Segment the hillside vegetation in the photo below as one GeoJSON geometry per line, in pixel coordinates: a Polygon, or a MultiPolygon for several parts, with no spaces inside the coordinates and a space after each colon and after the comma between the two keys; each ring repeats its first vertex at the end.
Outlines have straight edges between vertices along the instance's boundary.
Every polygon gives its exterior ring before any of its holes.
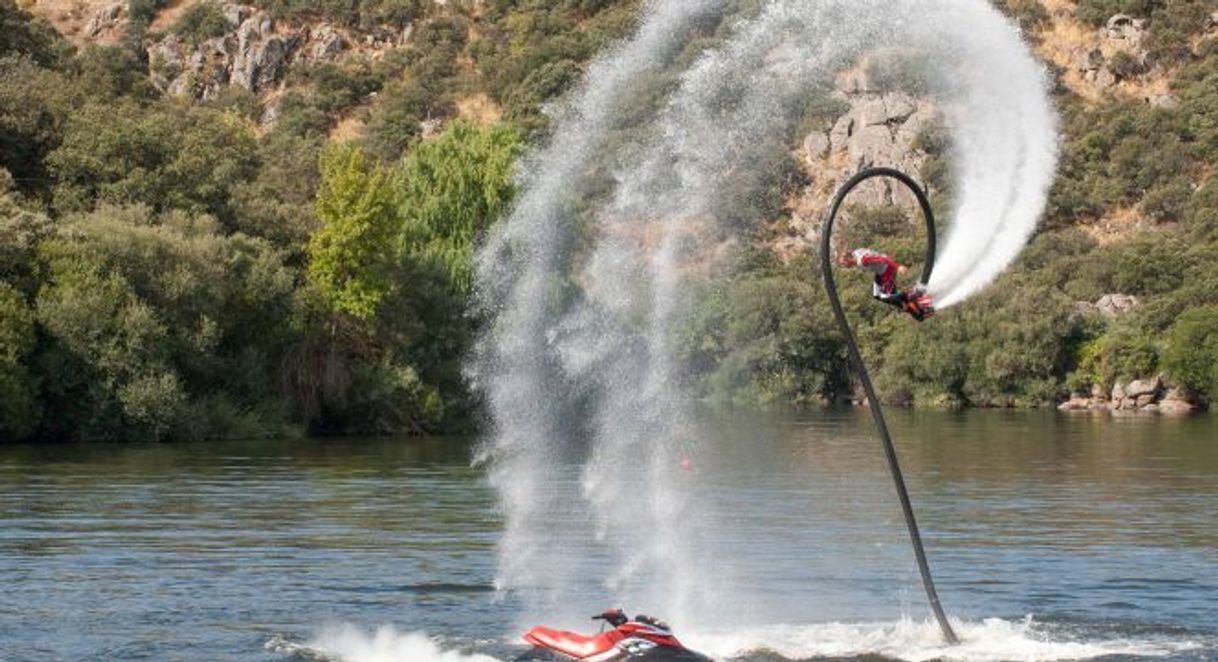
{"type": "MultiPolygon", "coordinates": [[[[485,2],[258,0],[255,8],[281,22],[267,35],[313,25],[310,36],[344,34],[348,49],[288,60],[280,77],[242,87],[204,68],[171,93],[169,61],[150,57],[165,40],[185,54],[235,31],[224,6],[205,0],[179,6],[169,22],[157,0],[131,0],[116,44],[72,43],[12,0],[0,0],[0,440],[164,440],[268,435],[455,432],[475,425],[477,406],[462,376],[462,362],[480,322],[469,313],[472,247],[514,197],[513,164],[529,143],[546,139],[544,105],[571,87],[593,55],[632,28],[640,4],[632,0],[492,0],[485,2]]],[[[1039,406],[1159,373],[1199,402],[1218,392],[1218,213],[1218,49],[1213,2],[1194,0],[1088,0],[1075,4],[1009,0],[1006,4],[1057,73],[1064,134],[1062,167],[1043,229],[1011,272],[979,297],[919,327],[871,302],[865,282],[847,278],[849,306],[886,398],[926,405],[1039,406]],[[1104,88],[1062,64],[1074,56],[1059,50],[1062,25],[1089,35],[1121,11],[1143,22],[1144,49],[1103,58],[1104,88]],[[1134,295],[1138,304],[1111,317],[1091,305],[1107,294],[1134,295]]],[[[792,212],[780,202],[757,208],[767,219],[731,281],[703,292],[680,332],[691,384],[708,398],[748,405],[824,402],[854,394],[844,355],[807,251],[774,252],[773,237],[792,212]]],[[[919,243],[904,237],[901,210],[880,209],[854,215],[853,236],[915,263],[919,243]]],[[[930,133],[918,144],[933,156],[922,173],[946,199],[942,147],[930,133]]],[[[803,179],[786,176],[774,200],[790,199],[803,179]]]]}

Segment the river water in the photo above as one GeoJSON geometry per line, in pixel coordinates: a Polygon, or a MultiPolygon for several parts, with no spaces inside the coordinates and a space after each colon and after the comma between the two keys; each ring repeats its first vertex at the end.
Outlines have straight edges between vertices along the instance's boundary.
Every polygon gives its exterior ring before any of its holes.
{"type": "MultiPolygon", "coordinates": [[[[1046,412],[891,412],[893,427],[944,604],[966,642],[956,649],[941,646],[926,606],[889,479],[865,411],[800,416],[707,414],[707,441],[672,471],[696,491],[691,546],[704,605],[690,614],[667,614],[687,643],[723,659],[1218,660],[1218,423],[1212,415],[1185,419],[1069,416],[1046,412]]],[[[472,443],[461,439],[291,441],[158,445],[0,446],[0,660],[62,659],[443,661],[510,659],[521,627],[540,621],[587,630],[586,615],[615,604],[611,567],[572,583],[563,614],[543,614],[529,594],[495,592],[496,544],[502,524],[482,468],[471,466],[472,443]]],[[[571,555],[598,562],[597,540],[568,543],[571,555]]],[[[650,605],[621,605],[632,611],[650,611],[650,605]]]]}

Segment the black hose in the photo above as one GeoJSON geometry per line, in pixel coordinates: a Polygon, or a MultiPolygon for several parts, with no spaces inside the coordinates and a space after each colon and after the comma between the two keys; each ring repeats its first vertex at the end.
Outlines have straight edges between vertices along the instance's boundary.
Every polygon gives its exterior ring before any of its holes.
{"type": "Polygon", "coordinates": [[[928,282],[934,267],[936,237],[933,213],[925,193],[912,178],[900,171],[885,166],[862,170],[849,179],[837,192],[821,230],[821,264],[825,286],[837,321],[849,348],[849,353],[865,392],[887,458],[888,464],[902,508],[924,587],[932,609],[946,640],[953,645],[959,641],[944,613],[937,593],[923,546],[916,520],[895,449],[888,430],[879,400],[876,395],[863,359],[839,298],[834,277],[831,244],[833,225],[844,199],[856,186],[869,179],[877,177],[888,177],[898,180],[911,190],[917,199],[927,226],[927,250],[921,281],[928,282]]]}

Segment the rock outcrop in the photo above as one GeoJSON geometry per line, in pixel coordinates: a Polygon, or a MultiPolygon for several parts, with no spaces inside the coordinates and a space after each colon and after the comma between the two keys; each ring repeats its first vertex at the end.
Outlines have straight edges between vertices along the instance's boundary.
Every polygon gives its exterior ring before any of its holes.
{"type": "Polygon", "coordinates": [[[153,83],[170,95],[202,101],[214,98],[227,86],[238,86],[256,94],[268,92],[280,85],[289,66],[297,62],[317,63],[335,60],[347,49],[349,41],[342,31],[331,25],[281,27],[265,12],[245,5],[225,4],[221,9],[230,29],[225,35],[203,41],[192,48],[172,33],[147,48],[153,83]]]}
{"type": "MultiPolygon", "coordinates": [[[[830,191],[858,170],[877,164],[891,166],[907,172],[918,173],[927,156],[914,148],[917,137],[934,118],[934,108],[928,101],[916,98],[906,92],[887,89],[874,83],[865,71],[850,71],[839,78],[834,95],[848,104],[850,109],[831,124],[809,135],[804,141],[805,161],[821,180],[830,182],[830,191]]],[[[891,190],[878,188],[858,191],[858,202],[872,204],[890,202],[891,190]]]]}
{"type": "Polygon", "coordinates": [[[120,43],[128,26],[128,8],[126,0],[20,0],[17,5],[47,21],[57,32],[78,46],[89,45],[114,45],[120,43]]]}
{"type": "Polygon", "coordinates": [[[1196,396],[1182,387],[1167,388],[1161,375],[1153,378],[1134,380],[1127,383],[1116,382],[1108,394],[1098,386],[1093,386],[1089,394],[1075,393],[1057,408],[1062,411],[1093,411],[1157,413],[1171,415],[1187,414],[1199,409],[1202,405],[1196,396]]]}
{"type": "MultiPolygon", "coordinates": [[[[775,248],[780,254],[796,252],[814,241],[819,228],[820,214],[839,185],[859,170],[874,165],[886,165],[917,175],[929,156],[917,148],[918,136],[936,120],[936,110],[928,100],[876,84],[864,68],[847,72],[838,78],[832,96],[845,103],[847,110],[811,132],[803,140],[798,155],[811,182],[794,206],[791,222],[791,236],[784,237],[775,248]]],[[[852,198],[852,202],[870,206],[893,203],[894,197],[893,183],[883,179],[874,186],[861,187],[852,198]]]]}
{"type": "Polygon", "coordinates": [[[1104,295],[1095,302],[1081,301],[1075,302],[1076,311],[1083,314],[1097,314],[1109,319],[1114,319],[1137,308],[1141,303],[1137,296],[1117,293],[1104,295]]]}
{"type": "Polygon", "coordinates": [[[126,4],[122,2],[115,2],[101,8],[94,13],[84,27],[84,35],[89,39],[95,41],[101,40],[109,34],[118,31],[125,18],[126,10],[126,4]]]}
{"type": "Polygon", "coordinates": [[[1147,33],[1145,20],[1118,13],[1111,17],[1105,26],[1097,31],[1095,45],[1090,48],[1076,48],[1069,54],[1072,65],[1084,81],[1099,90],[1106,89],[1121,81],[1149,73],[1154,68],[1146,45],[1147,33]]]}

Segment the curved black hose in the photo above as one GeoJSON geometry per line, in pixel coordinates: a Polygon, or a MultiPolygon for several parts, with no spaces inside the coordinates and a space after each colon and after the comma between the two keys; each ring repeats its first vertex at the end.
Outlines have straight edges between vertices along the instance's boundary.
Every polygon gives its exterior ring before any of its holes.
{"type": "Polygon", "coordinates": [[[833,225],[844,199],[857,186],[870,178],[887,177],[898,180],[911,190],[917,199],[927,226],[927,251],[921,278],[923,283],[928,282],[934,267],[936,237],[933,213],[926,195],[912,178],[900,171],[891,168],[877,167],[861,171],[848,180],[837,192],[821,230],[821,264],[824,281],[835,316],[848,346],[851,358],[864,389],[887,458],[888,464],[902,508],[924,587],[932,609],[946,640],[952,644],[958,643],[958,639],[944,613],[932,577],[911,503],[895,449],[889,433],[879,400],[876,395],[863,359],[839,298],[833,272],[831,244],[833,225]]]}

